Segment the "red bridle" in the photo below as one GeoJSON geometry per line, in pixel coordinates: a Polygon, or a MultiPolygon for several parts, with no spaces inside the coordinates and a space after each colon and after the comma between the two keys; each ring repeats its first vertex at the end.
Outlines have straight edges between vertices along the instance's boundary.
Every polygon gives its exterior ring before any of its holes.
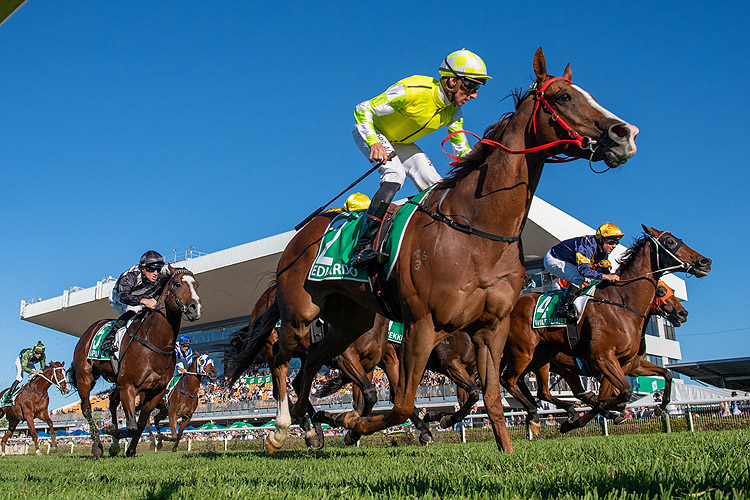
{"type": "MultiPolygon", "coordinates": [[[[536,152],[548,149],[555,146],[566,144],[573,144],[578,146],[583,149],[590,149],[593,142],[591,138],[582,135],[573,130],[554,110],[545,97],[545,92],[551,83],[560,80],[573,84],[570,80],[562,77],[554,77],[546,81],[542,87],[535,90],[535,102],[534,111],[532,117],[532,125],[535,134],[536,132],[536,115],[541,104],[550,114],[553,121],[557,122],[571,138],[559,140],[531,148],[520,150],[513,150],[495,141],[488,139],[479,137],[477,134],[464,130],[455,131],[450,134],[442,141],[441,146],[445,154],[452,158],[457,162],[461,162],[459,158],[445,151],[444,146],[445,142],[457,134],[464,133],[474,136],[482,143],[497,147],[511,154],[524,154],[536,152]]],[[[552,156],[551,162],[565,162],[575,160],[579,158],[560,158],[552,156]]]]}

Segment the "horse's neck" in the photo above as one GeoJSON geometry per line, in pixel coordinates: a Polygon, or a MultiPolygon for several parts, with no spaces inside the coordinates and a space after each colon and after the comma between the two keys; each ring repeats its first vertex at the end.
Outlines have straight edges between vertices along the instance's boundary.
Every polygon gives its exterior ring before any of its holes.
{"type": "Polygon", "coordinates": [[[43,376],[38,375],[32,380],[28,384],[29,389],[35,390],[35,391],[43,393],[47,391],[51,385],[50,381],[46,380],[49,379],[51,380],[54,375],[54,371],[49,375],[43,372],[42,374],[43,376]]]}
{"type": "MultiPolygon", "coordinates": [[[[484,230],[507,236],[518,236],[523,228],[532,200],[540,179],[546,154],[542,153],[528,154],[510,154],[498,149],[487,156],[485,164],[458,182],[453,190],[446,197],[443,212],[464,215],[473,225],[484,230]]],[[[529,129],[535,101],[530,97],[524,101],[509,121],[498,141],[505,146],[517,150],[537,146],[529,129]]]]}
{"type": "Polygon", "coordinates": [[[633,258],[634,260],[620,276],[622,281],[631,280],[635,280],[631,283],[624,283],[621,285],[610,287],[610,290],[616,290],[615,294],[624,299],[626,304],[642,314],[648,316],[655,296],[656,284],[658,280],[658,276],[651,274],[654,270],[652,264],[651,254],[652,250],[652,242],[647,242],[633,258]]]}

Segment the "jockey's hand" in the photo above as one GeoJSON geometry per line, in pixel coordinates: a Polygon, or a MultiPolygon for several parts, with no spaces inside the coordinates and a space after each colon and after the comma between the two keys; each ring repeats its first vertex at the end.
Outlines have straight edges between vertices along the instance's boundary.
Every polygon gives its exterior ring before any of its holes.
{"type": "Polygon", "coordinates": [[[377,142],[370,147],[370,151],[369,160],[372,161],[376,161],[380,162],[384,164],[388,161],[388,154],[384,146],[379,142],[377,142]]]}
{"type": "Polygon", "coordinates": [[[37,370],[31,370],[30,373],[34,375],[37,375],[41,373],[41,371],[37,370]]]}
{"type": "Polygon", "coordinates": [[[620,276],[616,274],[603,274],[602,278],[606,281],[616,282],[620,280],[620,276]]]}
{"type": "Polygon", "coordinates": [[[145,299],[141,299],[140,303],[146,307],[150,309],[155,309],[157,305],[157,300],[152,298],[143,298],[145,299]]]}
{"type": "Polygon", "coordinates": [[[183,368],[179,367],[177,369],[180,374],[181,372],[181,374],[186,372],[187,370],[183,368]]]}

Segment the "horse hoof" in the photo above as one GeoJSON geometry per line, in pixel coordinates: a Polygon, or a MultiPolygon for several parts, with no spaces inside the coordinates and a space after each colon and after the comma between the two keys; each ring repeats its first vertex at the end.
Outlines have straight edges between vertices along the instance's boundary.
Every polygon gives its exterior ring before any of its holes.
{"type": "Polygon", "coordinates": [[[38,449],[36,449],[35,452],[37,456],[42,456],[42,452],[38,449]]]}
{"type": "MultiPolygon", "coordinates": [[[[452,425],[451,417],[449,416],[445,416],[440,419],[440,423],[439,424],[441,428],[446,429],[450,428],[452,425]]],[[[427,422],[426,418],[424,422],[427,422]]]]}
{"type": "Polygon", "coordinates": [[[280,446],[275,445],[272,441],[270,434],[265,438],[264,443],[264,448],[267,453],[271,455],[273,455],[279,451],[280,450],[280,446]]]}
{"type": "Polygon", "coordinates": [[[120,452],[120,447],[119,443],[113,443],[109,448],[108,452],[111,457],[113,457],[117,456],[120,452]]]}
{"type": "Polygon", "coordinates": [[[618,425],[626,421],[626,419],[624,415],[618,415],[613,419],[613,423],[617,425],[618,425]]]}
{"type": "Polygon", "coordinates": [[[537,436],[540,434],[541,426],[539,422],[535,422],[533,421],[529,423],[529,427],[533,436],[537,436]]]}
{"type": "Polygon", "coordinates": [[[421,445],[429,445],[434,443],[434,439],[430,432],[422,432],[419,437],[420,446],[421,445]]]}
{"type": "Polygon", "coordinates": [[[129,448],[126,452],[126,456],[129,457],[133,457],[136,455],[136,451],[135,449],[131,450],[129,448]]]}
{"type": "Polygon", "coordinates": [[[344,436],[344,442],[346,446],[349,446],[356,445],[360,438],[359,434],[353,431],[347,431],[344,436]]]}
{"type": "Polygon", "coordinates": [[[654,415],[657,417],[661,417],[663,414],[664,413],[661,407],[657,406],[654,409],[654,415]]]}
{"type": "Polygon", "coordinates": [[[339,413],[333,417],[333,425],[339,427],[344,427],[349,429],[351,424],[353,420],[360,417],[359,412],[352,410],[347,412],[339,413]]]}
{"type": "Polygon", "coordinates": [[[561,434],[564,434],[574,429],[575,428],[575,424],[574,423],[567,420],[562,422],[560,426],[560,430],[561,434]]]}
{"type": "Polygon", "coordinates": [[[101,458],[103,455],[103,446],[100,444],[94,444],[92,447],[92,455],[96,458],[101,458]]]}

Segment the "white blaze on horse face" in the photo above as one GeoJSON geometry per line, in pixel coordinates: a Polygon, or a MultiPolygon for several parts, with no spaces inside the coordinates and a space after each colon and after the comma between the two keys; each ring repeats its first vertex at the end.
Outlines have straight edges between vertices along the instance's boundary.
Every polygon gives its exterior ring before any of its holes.
{"type": "MultiPolygon", "coordinates": [[[[631,124],[630,124],[616,115],[600,105],[589,93],[576,85],[572,83],[571,87],[581,93],[591,107],[602,113],[607,118],[621,122],[621,127],[628,130],[627,144],[623,145],[623,149],[627,158],[632,157],[636,152],[635,138],[639,132],[639,128],[631,124]]],[[[609,135],[614,140],[618,139],[612,135],[612,130],[610,128],[609,135]]],[[[619,141],[622,145],[622,141],[619,141]]]]}
{"type": "Polygon", "coordinates": [[[201,311],[202,305],[199,297],[196,291],[195,286],[196,281],[194,277],[190,276],[184,276],[182,279],[183,284],[185,284],[189,287],[191,294],[191,298],[196,304],[197,309],[196,310],[196,316],[199,318],[201,315],[201,311]]]}
{"type": "Polygon", "coordinates": [[[586,91],[574,84],[570,85],[582,94],[589,104],[592,107],[602,113],[605,117],[625,123],[628,123],[623,120],[602,106],[586,91]]]}

